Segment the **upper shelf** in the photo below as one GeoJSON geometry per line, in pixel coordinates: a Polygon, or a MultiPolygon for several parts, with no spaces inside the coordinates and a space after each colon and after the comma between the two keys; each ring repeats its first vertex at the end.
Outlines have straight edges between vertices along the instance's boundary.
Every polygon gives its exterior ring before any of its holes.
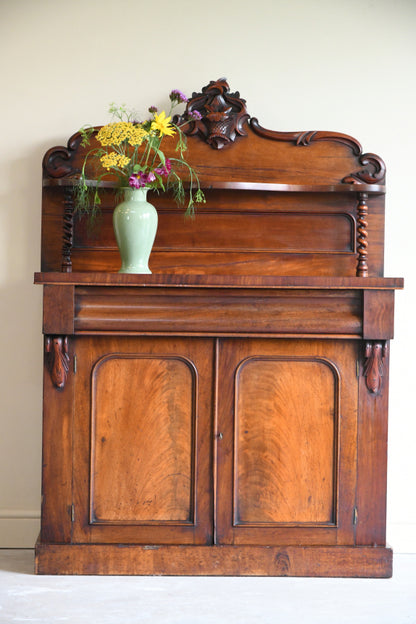
{"type": "MultiPolygon", "coordinates": [[[[269,192],[330,193],[354,193],[363,192],[374,195],[385,194],[386,190],[385,185],[367,184],[362,183],[330,184],[310,184],[306,185],[298,184],[290,184],[259,182],[229,181],[214,181],[214,182],[202,184],[203,190],[230,190],[253,191],[269,192]]],[[[67,177],[69,178],[45,178],[43,181],[43,187],[74,187],[79,181],[75,178],[67,177]]],[[[116,188],[116,183],[109,181],[102,181],[97,185],[101,188],[116,188]]],[[[87,180],[87,184],[91,185],[95,184],[95,180],[87,180]]]]}
{"type": "Polygon", "coordinates": [[[220,288],[295,289],[375,290],[385,290],[402,289],[404,284],[403,278],[377,278],[313,276],[306,277],[300,276],[274,276],[210,275],[188,274],[184,275],[174,274],[153,274],[149,275],[135,274],[125,274],[105,272],[73,272],[69,273],[53,272],[41,272],[35,273],[34,280],[35,284],[52,285],[97,286],[144,287],[220,288]]]}

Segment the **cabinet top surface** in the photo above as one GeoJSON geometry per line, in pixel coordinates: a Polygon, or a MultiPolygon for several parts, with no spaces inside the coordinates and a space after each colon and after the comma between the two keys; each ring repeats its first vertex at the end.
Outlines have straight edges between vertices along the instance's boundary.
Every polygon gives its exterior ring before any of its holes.
{"type": "Polygon", "coordinates": [[[236,288],[259,289],[263,288],[274,289],[340,289],[365,290],[372,289],[381,290],[402,289],[404,285],[404,278],[388,278],[380,277],[374,278],[317,276],[268,276],[210,275],[188,274],[184,275],[172,274],[155,274],[151,275],[131,274],[123,274],[107,272],[73,272],[69,273],[55,272],[39,272],[34,274],[34,283],[44,285],[102,286],[137,287],[165,287],[228,288],[236,288]]]}

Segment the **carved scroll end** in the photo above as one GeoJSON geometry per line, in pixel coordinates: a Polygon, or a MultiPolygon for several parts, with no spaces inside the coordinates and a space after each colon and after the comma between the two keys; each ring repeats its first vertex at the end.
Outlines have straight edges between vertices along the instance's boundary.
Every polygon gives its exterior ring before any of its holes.
{"type": "Polygon", "coordinates": [[[230,89],[225,77],[215,81],[211,81],[208,86],[203,87],[201,93],[194,93],[188,103],[184,114],[175,118],[175,123],[187,124],[183,130],[186,135],[197,135],[214,149],[218,150],[233,143],[238,136],[246,136],[245,124],[249,118],[245,104],[245,100],[241,98],[239,93],[230,93],[230,89]]]}
{"type": "Polygon", "coordinates": [[[364,375],[366,379],[366,385],[368,390],[373,394],[379,394],[381,390],[384,366],[384,362],[387,354],[387,343],[377,342],[367,342],[365,346],[364,361],[364,375]]]}
{"type": "Polygon", "coordinates": [[[55,336],[51,337],[47,336],[45,340],[45,350],[48,355],[48,364],[52,382],[55,387],[59,389],[64,389],[69,369],[69,357],[68,338],[55,336]]]}
{"type": "Polygon", "coordinates": [[[386,166],[383,160],[377,155],[370,153],[360,155],[359,162],[363,168],[345,177],[342,181],[342,183],[351,184],[383,184],[385,180],[386,170],[386,166]]]}
{"type": "Polygon", "coordinates": [[[47,151],[43,159],[43,168],[44,176],[54,178],[59,178],[73,176],[79,173],[73,166],[73,159],[77,149],[80,145],[82,139],[81,134],[78,132],[69,139],[66,147],[62,146],[53,147],[47,151]]]}

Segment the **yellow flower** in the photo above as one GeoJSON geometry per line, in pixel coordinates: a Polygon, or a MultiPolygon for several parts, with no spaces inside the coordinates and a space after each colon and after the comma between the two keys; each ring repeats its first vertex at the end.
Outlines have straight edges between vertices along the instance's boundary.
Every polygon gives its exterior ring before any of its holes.
{"type": "Polygon", "coordinates": [[[114,122],[102,127],[99,131],[97,135],[97,139],[101,144],[103,146],[115,145],[116,146],[120,145],[128,136],[130,131],[131,124],[127,122],[114,122]]]}
{"type": "Polygon", "coordinates": [[[119,155],[118,162],[118,166],[121,168],[125,167],[130,161],[131,159],[128,157],[123,155],[119,155]]]}
{"type": "Polygon", "coordinates": [[[172,136],[175,134],[175,130],[173,126],[169,125],[172,117],[166,117],[165,111],[163,111],[159,114],[155,114],[155,118],[151,125],[151,129],[159,131],[159,136],[167,135],[172,136]]]}
{"type": "Polygon", "coordinates": [[[141,144],[148,133],[141,127],[139,126],[132,126],[132,127],[129,133],[128,141],[131,146],[141,145],[141,144]]]}
{"type": "Polygon", "coordinates": [[[114,146],[120,146],[126,139],[131,146],[139,146],[141,144],[148,133],[140,126],[134,125],[130,122],[114,122],[102,127],[97,134],[97,139],[103,147],[114,146]]]}
{"type": "Polygon", "coordinates": [[[115,152],[111,152],[104,155],[100,158],[101,163],[104,168],[108,170],[111,168],[122,168],[130,162],[130,158],[126,156],[119,154],[115,152]]]}

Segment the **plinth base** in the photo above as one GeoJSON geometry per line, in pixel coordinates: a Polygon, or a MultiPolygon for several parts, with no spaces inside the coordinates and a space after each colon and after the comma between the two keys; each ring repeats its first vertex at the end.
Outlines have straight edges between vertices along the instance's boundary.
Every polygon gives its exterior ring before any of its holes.
{"type": "Polygon", "coordinates": [[[193,546],[161,545],[163,546],[80,544],[45,544],[38,542],[36,546],[36,574],[96,575],[140,575],[267,576],[388,578],[392,576],[392,549],[383,547],[358,547],[336,546],[329,547],[273,546],[193,546]]]}

